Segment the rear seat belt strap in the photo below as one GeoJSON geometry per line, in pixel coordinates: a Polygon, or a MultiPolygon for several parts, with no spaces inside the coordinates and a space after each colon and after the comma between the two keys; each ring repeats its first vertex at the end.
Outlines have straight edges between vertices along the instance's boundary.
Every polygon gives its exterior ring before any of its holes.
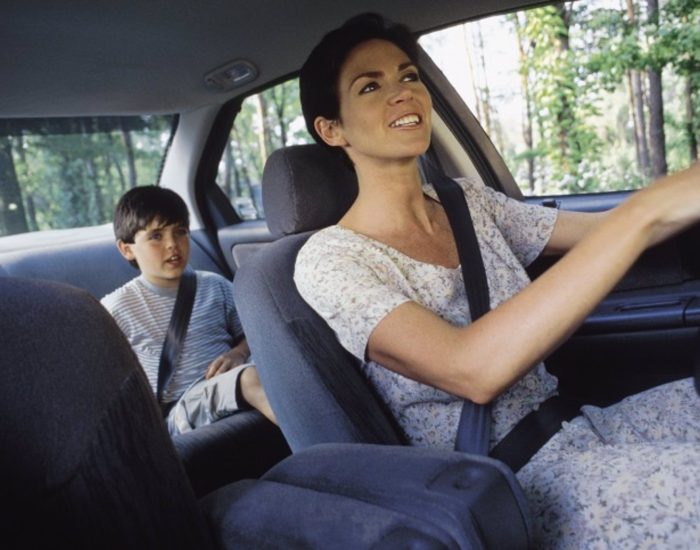
{"type": "Polygon", "coordinates": [[[196,292],[196,273],[190,269],[186,269],[180,280],[176,298],[162,350],[158,369],[157,398],[160,405],[163,391],[172,377],[173,371],[183,345],[192,311],[196,292]]]}
{"type": "MultiPolygon", "coordinates": [[[[462,188],[427,159],[425,164],[427,179],[433,186],[447,215],[456,243],[472,321],[476,320],[490,310],[490,302],[488,285],[482,257],[469,209],[462,188]]],[[[465,399],[461,412],[455,444],[455,450],[465,452],[484,455],[488,454],[490,437],[491,405],[479,405],[465,399]]]]}

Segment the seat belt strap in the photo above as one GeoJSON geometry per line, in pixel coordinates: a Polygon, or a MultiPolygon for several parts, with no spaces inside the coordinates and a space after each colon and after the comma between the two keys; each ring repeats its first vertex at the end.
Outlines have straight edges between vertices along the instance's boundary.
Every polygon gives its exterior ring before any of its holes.
{"type": "Polygon", "coordinates": [[[491,451],[488,455],[507,464],[516,474],[552,436],[559,431],[564,421],[568,421],[580,414],[580,403],[565,399],[557,395],[546,400],[520,420],[508,433],[491,451]]]}
{"type": "MultiPolygon", "coordinates": [[[[447,215],[457,247],[472,323],[490,310],[490,302],[488,285],[482,257],[470,212],[462,188],[454,181],[433,165],[428,159],[425,163],[427,179],[432,184],[447,215]]],[[[489,450],[491,415],[491,405],[479,405],[465,399],[461,412],[455,444],[455,450],[469,453],[487,455],[489,450]]]]}
{"type": "Polygon", "coordinates": [[[177,294],[161,354],[158,372],[157,395],[157,402],[161,403],[162,394],[164,389],[170,381],[184,342],[192,311],[196,292],[196,273],[189,268],[184,271],[179,283],[177,294]]]}
{"type": "MultiPolygon", "coordinates": [[[[457,432],[455,450],[486,455],[499,459],[516,472],[560,429],[563,421],[568,421],[580,414],[580,404],[554,395],[519,421],[513,429],[489,452],[491,405],[478,405],[468,400],[464,401],[457,432]]],[[[436,191],[449,220],[457,246],[473,322],[490,310],[490,305],[486,275],[476,235],[463,190],[455,181],[446,176],[430,162],[425,161],[426,173],[436,191]]],[[[700,391],[700,346],[698,346],[698,355],[696,359],[696,383],[700,391]]]]}
{"type": "Polygon", "coordinates": [[[698,332],[698,337],[696,341],[695,349],[694,366],[694,380],[696,392],[700,397],[700,329],[698,332]]]}

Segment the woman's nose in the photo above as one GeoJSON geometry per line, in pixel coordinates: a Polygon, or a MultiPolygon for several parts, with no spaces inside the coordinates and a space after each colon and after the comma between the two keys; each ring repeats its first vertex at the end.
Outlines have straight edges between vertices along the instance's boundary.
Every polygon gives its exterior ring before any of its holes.
{"type": "Polygon", "coordinates": [[[408,100],[413,97],[413,91],[409,87],[398,84],[390,91],[390,103],[400,103],[408,100]]]}

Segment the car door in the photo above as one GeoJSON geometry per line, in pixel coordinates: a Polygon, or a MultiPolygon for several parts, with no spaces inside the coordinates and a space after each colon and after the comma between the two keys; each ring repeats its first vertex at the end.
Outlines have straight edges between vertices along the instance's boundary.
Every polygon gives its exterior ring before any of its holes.
{"type": "MultiPolygon", "coordinates": [[[[648,387],[690,375],[694,353],[699,343],[698,328],[700,321],[700,227],[696,227],[645,252],[611,293],[589,317],[576,333],[546,360],[547,368],[559,377],[561,391],[589,403],[607,404],[648,387]]],[[[480,90],[472,100],[473,112],[465,103],[466,91],[457,89],[464,72],[470,72],[472,78],[479,79],[479,70],[468,71],[510,36],[496,33],[497,27],[513,29],[528,22],[528,13],[499,16],[500,21],[474,22],[422,37],[421,42],[427,52],[422,62],[424,78],[432,93],[440,124],[436,125],[435,153],[452,176],[473,170],[488,185],[526,202],[559,209],[598,212],[612,209],[630,195],[624,170],[617,181],[598,168],[609,186],[598,186],[590,175],[573,179],[563,192],[551,192],[556,185],[517,185],[516,179],[523,179],[522,170],[516,175],[517,168],[533,158],[546,165],[536,142],[523,143],[520,154],[500,155],[510,147],[503,135],[505,131],[523,132],[525,125],[511,116],[500,116],[498,125],[493,119],[509,107],[500,103],[493,82],[504,76],[496,74],[509,62],[503,52],[493,74],[485,64],[481,68],[480,90]],[[450,34],[457,32],[459,40],[471,43],[460,54],[449,48],[450,34]],[[490,114],[484,105],[484,87],[491,75],[490,114]],[[461,66],[450,68],[461,54],[461,66]]],[[[532,72],[532,60],[526,72],[522,63],[515,62],[516,73],[502,95],[522,93],[522,86],[528,86],[521,73],[527,72],[530,78],[545,78],[546,68],[532,72]]],[[[676,169],[687,166],[691,159],[682,160],[683,153],[677,145],[667,142],[665,151],[669,157],[675,155],[676,169]]],[[[535,278],[559,258],[539,259],[529,270],[535,278]]],[[[605,114],[591,112],[582,118],[581,126],[595,119],[597,125],[604,125],[605,114]]],[[[666,117],[681,116],[678,104],[666,106],[666,117]]],[[[537,98],[530,97],[528,109],[538,109],[537,98]]],[[[559,8],[547,8],[549,16],[556,19],[559,8]]],[[[600,154],[608,158],[613,152],[599,146],[600,154]]],[[[523,56],[516,44],[509,55],[523,56]]],[[[618,85],[617,93],[626,86],[624,78],[618,85]]],[[[600,16],[593,5],[587,12],[600,16]]],[[[594,162],[584,157],[578,165],[594,162]]],[[[670,87],[678,80],[668,77],[670,87]]],[[[541,14],[530,15],[532,23],[541,14]]],[[[586,15],[583,11],[570,17],[586,15]]],[[[582,18],[577,25],[586,26],[582,18]]],[[[574,40],[572,23],[570,39],[574,40]]]]}

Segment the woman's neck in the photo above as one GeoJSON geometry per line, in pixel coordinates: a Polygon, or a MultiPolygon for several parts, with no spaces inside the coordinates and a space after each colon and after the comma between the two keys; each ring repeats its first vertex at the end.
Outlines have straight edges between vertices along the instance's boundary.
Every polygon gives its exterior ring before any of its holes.
{"type": "Polygon", "coordinates": [[[433,226],[431,209],[422,189],[422,182],[417,162],[376,165],[356,165],[359,190],[358,197],[352,207],[340,221],[341,225],[369,235],[389,235],[403,232],[410,229],[418,229],[432,233],[433,226]]]}

